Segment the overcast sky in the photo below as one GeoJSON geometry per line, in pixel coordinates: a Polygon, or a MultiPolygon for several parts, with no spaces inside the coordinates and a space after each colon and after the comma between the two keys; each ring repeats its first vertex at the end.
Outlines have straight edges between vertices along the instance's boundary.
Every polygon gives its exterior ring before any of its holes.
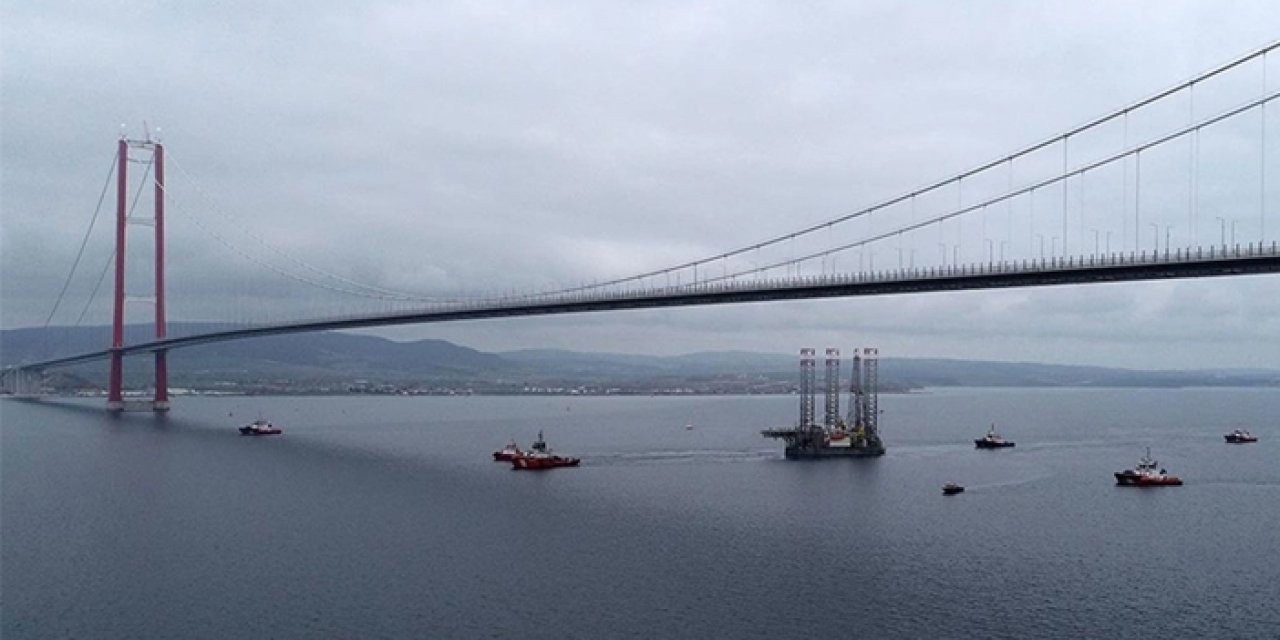
{"type": "MultiPolygon", "coordinates": [[[[1280,37],[1274,2],[650,2],[76,2],[3,0],[0,18],[0,298],[2,327],[41,326],[51,311],[94,212],[123,122],[132,138],[159,131],[170,160],[170,320],[279,319],[307,315],[307,295],[264,270],[254,255],[388,289],[440,296],[554,288],[639,272],[734,248],[858,209],[995,158],[1161,90],[1280,37]]],[[[792,352],[803,346],[879,346],[883,355],[1044,361],[1147,368],[1280,367],[1280,276],[1247,277],[743,305],[405,327],[379,332],[396,339],[441,338],[480,349],[553,348],[663,354],[728,349],[792,352]]],[[[53,325],[74,323],[112,250],[110,196],[53,325]]],[[[1227,233],[1214,213],[1139,221],[1141,233],[1187,245],[1227,233]]],[[[1247,199],[1222,202],[1241,237],[1280,236],[1280,215],[1259,215],[1256,175],[1247,199]]],[[[1124,224],[1100,219],[1081,224],[1076,242],[1134,242],[1124,224]]],[[[1010,255],[1036,253],[1035,233],[988,228],[981,233],[1008,238],[1010,255]]],[[[145,275],[148,228],[131,227],[129,260],[145,275]]],[[[109,290],[102,286],[85,324],[109,323],[109,290]]],[[[946,242],[918,241],[911,262],[947,252],[946,242]]],[[[1267,192],[1280,193],[1280,158],[1273,143],[1267,192]]],[[[1227,173],[1260,172],[1256,158],[1247,166],[1203,161],[1227,173]]],[[[996,246],[976,237],[961,250],[975,259],[996,246]]],[[[1280,85],[1280,61],[1273,61],[1269,89],[1280,85]]],[[[884,248],[875,259],[897,263],[900,253],[884,248]]],[[[1212,99],[1206,90],[1193,107],[1207,113],[1212,99]]],[[[143,322],[148,310],[130,307],[129,321],[143,322]]]]}

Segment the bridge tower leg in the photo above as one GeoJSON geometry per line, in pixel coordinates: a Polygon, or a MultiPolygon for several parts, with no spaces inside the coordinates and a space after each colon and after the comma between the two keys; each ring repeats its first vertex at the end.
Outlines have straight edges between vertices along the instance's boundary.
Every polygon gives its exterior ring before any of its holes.
{"type": "MultiPolygon", "coordinates": [[[[155,241],[154,247],[155,261],[155,338],[159,340],[166,338],[165,292],[164,279],[165,248],[164,225],[165,180],[164,173],[164,146],[158,142],[154,146],[153,157],[155,176],[154,207],[155,241]]],[[[155,351],[155,393],[152,406],[154,411],[169,411],[167,376],[167,350],[155,351]]]]}
{"type": "Polygon", "coordinates": [[[126,225],[128,142],[123,136],[118,142],[117,161],[117,203],[115,262],[115,282],[111,350],[107,405],[108,410],[119,411],[124,409],[122,372],[123,358],[121,351],[124,345],[123,340],[124,311],[125,241],[126,225]]]}

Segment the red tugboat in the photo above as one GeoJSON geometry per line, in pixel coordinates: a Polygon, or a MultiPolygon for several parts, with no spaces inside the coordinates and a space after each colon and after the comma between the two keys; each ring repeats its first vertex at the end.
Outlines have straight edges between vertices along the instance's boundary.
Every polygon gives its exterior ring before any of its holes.
{"type": "Polygon", "coordinates": [[[538,470],[562,467],[575,467],[580,463],[580,459],[575,457],[560,456],[552,453],[547,447],[541,431],[538,432],[538,438],[532,445],[531,451],[522,453],[512,458],[513,469],[520,470],[538,470]]]}
{"type": "Polygon", "coordinates": [[[1004,439],[996,433],[994,422],[985,436],[974,440],[975,448],[1001,448],[1014,447],[1015,443],[1004,439]]]}
{"type": "Polygon", "coordinates": [[[502,449],[493,453],[493,457],[494,461],[510,461],[524,453],[519,447],[516,442],[512,441],[502,449]]]}
{"type": "Polygon", "coordinates": [[[1224,435],[1226,442],[1235,444],[1254,443],[1258,441],[1258,437],[1246,430],[1236,429],[1229,433],[1224,435]]]}
{"type": "Polygon", "coordinates": [[[1127,469],[1121,472],[1114,473],[1117,485],[1122,486],[1136,486],[1140,487],[1155,486],[1180,486],[1184,483],[1179,477],[1168,475],[1162,467],[1157,472],[1158,462],[1151,458],[1148,449],[1146,454],[1139,461],[1134,469],[1127,469]]]}
{"type": "Polygon", "coordinates": [[[282,430],[276,427],[269,421],[262,419],[258,419],[249,424],[238,428],[241,435],[261,436],[262,435],[278,435],[282,433],[282,430]]]}

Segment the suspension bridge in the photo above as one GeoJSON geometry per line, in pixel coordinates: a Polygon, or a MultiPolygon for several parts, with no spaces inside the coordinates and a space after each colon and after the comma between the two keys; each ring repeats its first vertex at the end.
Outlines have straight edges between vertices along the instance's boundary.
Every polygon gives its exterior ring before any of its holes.
{"type": "MultiPolygon", "coordinates": [[[[1277,92],[1268,85],[1268,56],[1280,42],[1253,51],[1163,90],[1003,156],[858,210],[720,253],[581,285],[493,295],[439,296],[373,285],[318,266],[256,236],[236,240],[200,215],[201,208],[223,213],[216,200],[174,161],[188,186],[185,192],[166,180],[166,148],[153,137],[119,139],[98,207],[115,181],[115,245],[76,323],[83,321],[107,273],[115,274],[110,343],[98,350],[49,355],[33,362],[12,363],[2,372],[6,392],[32,394],[45,371],[100,360],[110,361],[107,408],[126,409],[122,374],[125,356],[150,355],[154,360],[154,395],[145,408],[168,409],[167,352],[197,345],[290,333],[496,318],[752,302],[1277,273],[1280,269],[1280,216],[1271,211],[1277,198],[1275,149],[1277,92]],[[166,207],[237,261],[259,269],[255,279],[287,281],[308,301],[291,319],[242,319],[227,328],[170,336],[166,285],[166,207]],[[154,240],[146,279],[127,268],[129,225],[150,226],[154,240]],[[125,303],[142,300],[154,306],[152,339],[125,344],[125,303]],[[149,296],[126,295],[126,274],[153,287],[149,296]],[[150,192],[152,216],[135,215],[145,192],[150,192]],[[129,165],[143,165],[142,181],[132,187],[129,165]]],[[[88,232],[45,326],[54,318],[82,261],[90,236],[88,232]]]]}

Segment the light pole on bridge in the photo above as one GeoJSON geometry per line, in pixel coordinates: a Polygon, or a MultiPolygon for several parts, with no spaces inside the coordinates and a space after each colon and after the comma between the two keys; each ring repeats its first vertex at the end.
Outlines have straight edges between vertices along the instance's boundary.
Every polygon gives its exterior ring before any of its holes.
{"type": "Polygon", "coordinates": [[[1039,240],[1040,250],[1040,258],[1043,260],[1045,256],[1044,236],[1041,234],[1035,234],[1039,240]]]}

